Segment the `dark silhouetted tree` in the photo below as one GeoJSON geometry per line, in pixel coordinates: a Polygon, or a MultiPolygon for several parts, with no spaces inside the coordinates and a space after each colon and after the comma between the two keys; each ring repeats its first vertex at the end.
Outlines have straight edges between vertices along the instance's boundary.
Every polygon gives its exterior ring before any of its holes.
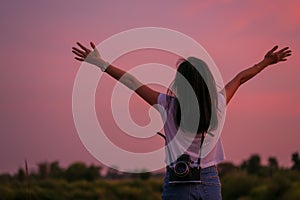
{"type": "Polygon", "coordinates": [[[247,169],[248,165],[248,160],[244,160],[240,166],[240,168],[245,169],[247,169]]]}
{"type": "Polygon", "coordinates": [[[251,156],[247,162],[247,168],[246,168],[248,173],[251,174],[257,173],[260,169],[261,167],[261,163],[260,163],[261,161],[260,156],[257,154],[255,154],[251,156]]]}
{"type": "Polygon", "coordinates": [[[85,179],[89,181],[93,181],[99,179],[100,177],[100,171],[102,168],[98,166],[90,165],[87,169],[85,176],[85,179]]]}
{"type": "Polygon", "coordinates": [[[273,170],[277,170],[278,168],[278,162],[276,158],[274,157],[269,157],[268,162],[268,167],[273,170]]]}
{"type": "Polygon", "coordinates": [[[64,170],[59,166],[59,162],[57,161],[53,161],[55,162],[50,163],[50,169],[49,176],[52,178],[62,178],[63,176],[63,174],[64,170]]]}
{"type": "Polygon", "coordinates": [[[89,181],[93,181],[100,178],[100,170],[103,169],[99,166],[91,165],[88,167],[85,163],[81,162],[78,162],[71,164],[68,168],[64,173],[65,174],[65,178],[69,181],[85,180],[89,181]]]}
{"type": "Polygon", "coordinates": [[[277,169],[278,171],[278,162],[276,158],[274,157],[269,157],[268,162],[268,168],[267,170],[269,171],[269,175],[272,176],[273,176],[274,173],[277,169]]]}
{"type": "Polygon", "coordinates": [[[220,163],[218,166],[218,171],[220,176],[222,176],[232,172],[236,170],[236,166],[234,166],[234,164],[230,162],[222,162],[224,163],[220,163]]]}
{"type": "Polygon", "coordinates": [[[44,163],[39,163],[38,166],[38,175],[40,179],[44,180],[48,178],[49,174],[49,164],[46,162],[42,162],[44,163]]]}
{"type": "Polygon", "coordinates": [[[87,167],[84,163],[80,162],[76,162],[76,163],[71,164],[65,172],[65,176],[68,181],[84,180],[86,177],[87,167]]]}
{"type": "Polygon", "coordinates": [[[292,169],[295,170],[299,170],[300,172],[300,161],[298,152],[296,152],[292,154],[292,158],[293,164],[292,169]]]}
{"type": "Polygon", "coordinates": [[[25,181],[25,177],[26,179],[25,175],[25,171],[21,168],[20,169],[19,167],[18,172],[16,176],[17,180],[21,181],[21,182],[25,181]]]}

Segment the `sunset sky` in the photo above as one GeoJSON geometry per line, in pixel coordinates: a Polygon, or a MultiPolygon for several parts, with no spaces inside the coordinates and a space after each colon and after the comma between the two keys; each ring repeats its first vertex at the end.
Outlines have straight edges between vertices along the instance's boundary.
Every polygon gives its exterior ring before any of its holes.
{"type": "MultiPolygon", "coordinates": [[[[253,153],[261,154],[263,164],[267,163],[268,157],[275,156],[281,166],[291,167],[291,153],[300,151],[300,77],[299,55],[300,49],[300,1],[295,0],[279,1],[250,1],[225,0],[203,1],[77,1],[29,1],[1,1],[0,12],[1,40],[0,108],[0,172],[14,172],[23,165],[25,157],[33,169],[38,162],[59,160],[63,167],[75,161],[99,164],[97,160],[91,156],[79,139],[73,120],[72,109],[72,91],[75,78],[81,63],[73,59],[71,48],[77,40],[87,45],[91,40],[98,44],[113,35],[129,29],[141,27],[164,27],[184,33],[199,42],[209,53],[217,65],[226,84],[240,71],[259,62],[267,51],[275,45],[282,47],[289,46],[294,53],[287,62],[270,67],[241,87],[227,109],[227,116],[222,135],[227,160],[239,164],[253,153]]],[[[97,114],[111,131],[110,139],[121,147],[132,151],[143,152],[160,147],[164,142],[158,137],[138,142],[125,137],[115,126],[109,115],[103,118],[103,113],[111,112],[107,103],[116,82],[106,76],[98,85],[96,97],[97,114]]],[[[154,62],[164,62],[156,56],[155,52],[145,51],[125,55],[115,63],[122,68],[127,70],[139,64],[154,62]]],[[[134,110],[133,118],[140,124],[147,124],[149,107],[134,95],[129,109],[134,110]]],[[[169,65],[175,68],[175,59],[169,65]]]]}

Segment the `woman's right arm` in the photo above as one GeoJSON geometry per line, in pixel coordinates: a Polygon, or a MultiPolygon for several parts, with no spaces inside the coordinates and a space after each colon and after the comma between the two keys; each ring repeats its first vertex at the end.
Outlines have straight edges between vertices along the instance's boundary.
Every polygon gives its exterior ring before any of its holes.
{"type": "Polygon", "coordinates": [[[114,78],[115,79],[119,81],[130,89],[134,91],[149,104],[152,106],[153,105],[157,104],[157,100],[158,98],[159,92],[158,92],[143,84],[132,75],[129,73],[106,62],[101,58],[100,54],[95,46],[95,44],[91,42],[91,46],[94,50],[92,51],[84,46],[78,42],[77,44],[82,49],[79,49],[75,47],[72,48],[72,52],[76,55],[75,59],[79,60],[80,61],[84,61],[97,66],[104,72],[108,74],[114,78]]]}
{"type": "Polygon", "coordinates": [[[145,85],[139,81],[139,80],[129,73],[126,72],[112,65],[109,65],[105,71],[107,73],[114,78],[122,83],[130,89],[134,91],[150,105],[152,106],[156,104],[157,104],[157,100],[158,98],[159,92],[156,91],[145,85]]]}
{"type": "Polygon", "coordinates": [[[228,104],[240,86],[252,78],[268,66],[283,61],[287,61],[286,57],[290,56],[291,54],[291,50],[287,47],[280,50],[276,52],[274,51],[279,47],[277,46],[276,46],[270,50],[265,56],[263,60],[257,64],[237,74],[230,82],[225,85],[226,103],[228,104]]]}

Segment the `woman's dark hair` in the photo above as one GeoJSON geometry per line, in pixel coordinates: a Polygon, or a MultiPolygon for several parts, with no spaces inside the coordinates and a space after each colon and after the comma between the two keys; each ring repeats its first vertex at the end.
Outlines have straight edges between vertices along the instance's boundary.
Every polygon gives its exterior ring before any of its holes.
{"type": "Polygon", "coordinates": [[[217,107],[217,91],[215,81],[206,63],[198,58],[192,57],[187,58],[189,59],[180,59],[177,65],[178,67],[176,75],[174,80],[171,84],[167,92],[169,96],[174,96],[177,98],[167,98],[168,104],[170,107],[170,101],[174,100],[174,104],[172,104],[174,107],[175,117],[174,118],[176,126],[181,128],[181,130],[190,132],[195,133],[203,133],[208,131],[208,129],[212,129],[212,130],[216,127],[217,123],[216,111],[217,107]]]}

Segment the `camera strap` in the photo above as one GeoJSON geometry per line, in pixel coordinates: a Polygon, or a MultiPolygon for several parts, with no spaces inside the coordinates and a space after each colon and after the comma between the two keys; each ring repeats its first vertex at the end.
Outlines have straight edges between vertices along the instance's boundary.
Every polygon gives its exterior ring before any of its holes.
{"type": "MultiPolygon", "coordinates": [[[[202,147],[204,140],[205,136],[205,132],[202,132],[201,135],[201,139],[199,152],[199,156],[197,160],[196,164],[198,168],[200,167],[201,157],[201,153],[202,147]]],[[[159,132],[156,133],[160,136],[166,141],[166,136],[159,132]]],[[[171,156],[169,148],[166,147],[170,156],[171,156]]]]}
{"type": "MultiPolygon", "coordinates": [[[[175,162],[173,162],[166,167],[169,171],[168,183],[173,184],[195,183],[202,183],[202,169],[200,165],[201,159],[201,149],[204,142],[205,134],[205,132],[201,132],[201,140],[200,144],[199,155],[197,161],[191,161],[190,159],[190,164],[183,160],[186,158],[179,157],[175,162]],[[178,161],[180,158],[183,159],[178,161]]],[[[167,137],[159,132],[157,132],[158,135],[164,138],[166,143],[167,143],[166,138],[167,137]]],[[[171,152],[168,146],[166,144],[167,152],[169,155],[170,158],[171,156],[171,152]]],[[[189,154],[187,155],[189,160],[190,158],[189,154]]],[[[187,154],[184,154],[180,156],[184,156],[187,154]]]]}
{"type": "Polygon", "coordinates": [[[199,152],[199,156],[197,160],[197,164],[199,168],[200,167],[201,157],[201,153],[202,147],[204,140],[205,136],[205,132],[202,132],[201,135],[201,139],[199,152]]]}

